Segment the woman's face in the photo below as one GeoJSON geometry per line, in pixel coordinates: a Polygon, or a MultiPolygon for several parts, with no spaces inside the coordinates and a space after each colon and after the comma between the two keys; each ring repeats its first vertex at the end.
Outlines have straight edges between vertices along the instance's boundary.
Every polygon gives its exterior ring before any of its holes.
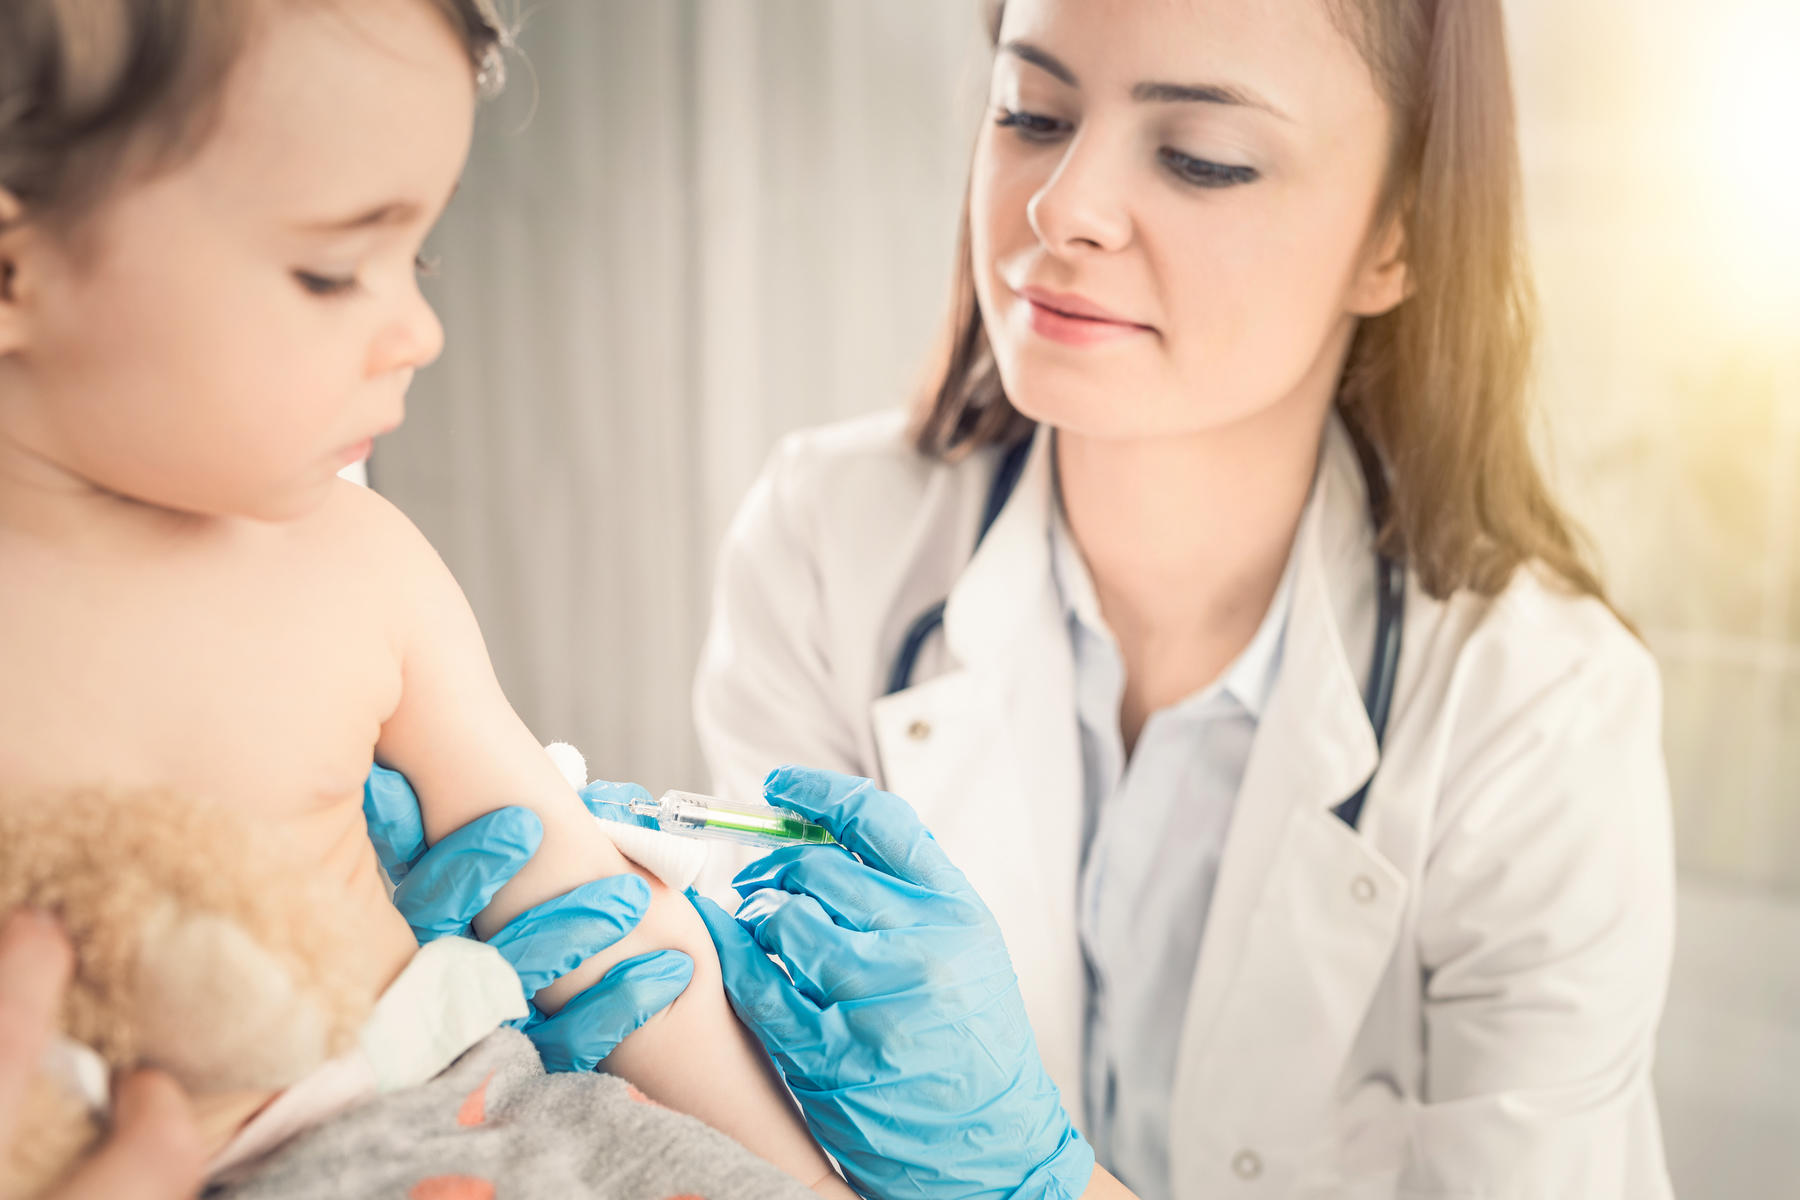
{"type": "Polygon", "coordinates": [[[1006,9],[991,85],[989,118],[978,143],[971,196],[971,242],[978,299],[1007,395],[1020,412],[1067,431],[1099,438],[1164,437],[1216,429],[1280,406],[1302,405],[1322,414],[1333,393],[1357,318],[1391,309],[1406,294],[1397,231],[1373,228],[1388,161],[1391,118],[1368,66],[1321,0],[1011,0],[1006,9]]]}

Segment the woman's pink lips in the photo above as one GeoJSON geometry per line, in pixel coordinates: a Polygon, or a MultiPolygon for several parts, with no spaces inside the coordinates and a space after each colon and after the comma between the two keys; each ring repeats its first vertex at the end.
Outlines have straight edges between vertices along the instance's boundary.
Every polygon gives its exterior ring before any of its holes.
{"type": "Polygon", "coordinates": [[[1030,305],[1031,327],[1040,336],[1069,346],[1087,346],[1149,331],[1149,327],[1103,315],[1106,311],[1077,297],[1066,297],[1034,288],[1025,288],[1017,293],[1030,305]]]}

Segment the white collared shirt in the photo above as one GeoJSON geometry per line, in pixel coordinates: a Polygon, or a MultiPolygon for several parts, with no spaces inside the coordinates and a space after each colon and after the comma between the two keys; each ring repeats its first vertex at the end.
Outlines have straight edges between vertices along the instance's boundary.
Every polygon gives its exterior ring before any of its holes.
{"type": "Polygon", "coordinates": [[[1170,1197],[1169,1121],[1180,1033],[1218,867],[1254,736],[1280,666],[1291,596],[1292,559],[1253,639],[1216,681],[1147,718],[1128,762],[1119,725],[1125,671],[1118,645],[1100,610],[1090,575],[1057,502],[1051,512],[1051,561],[1072,637],[1086,804],[1077,919],[1089,981],[1084,1062],[1087,1132],[1101,1162],[1145,1200],[1170,1197]]]}

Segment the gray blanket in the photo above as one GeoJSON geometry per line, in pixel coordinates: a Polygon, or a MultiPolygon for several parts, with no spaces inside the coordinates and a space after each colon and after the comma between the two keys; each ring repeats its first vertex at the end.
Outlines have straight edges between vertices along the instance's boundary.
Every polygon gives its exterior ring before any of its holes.
{"type": "Polygon", "coordinates": [[[591,1197],[612,1200],[808,1200],[811,1191],[699,1121],[653,1105],[622,1080],[599,1074],[546,1074],[531,1043],[517,1031],[501,1030],[489,1035],[429,1083],[368,1101],[298,1136],[255,1166],[247,1178],[207,1190],[208,1200],[297,1200],[302,1197],[389,1198],[396,1200],[572,1200],[591,1197]]]}

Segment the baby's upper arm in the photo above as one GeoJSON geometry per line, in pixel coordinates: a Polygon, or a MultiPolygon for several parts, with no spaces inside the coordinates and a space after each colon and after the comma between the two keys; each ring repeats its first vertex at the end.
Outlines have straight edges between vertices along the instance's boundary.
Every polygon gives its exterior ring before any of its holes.
{"type": "MultiPolygon", "coordinates": [[[[616,849],[501,694],[472,611],[446,567],[414,527],[386,502],[370,497],[369,532],[391,609],[392,642],[402,666],[401,699],[380,731],[378,759],[408,776],[420,797],[427,839],[433,842],[479,815],[510,804],[530,807],[543,819],[544,837],[536,854],[476,920],[477,933],[487,938],[522,911],[591,880],[635,869],[616,849]]],[[[538,1007],[551,1014],[621,960],[653,950],[677,948],[693,959],[694,975],[687,992],[660,1016],[625,1039],[608,1060],[609,1067],[662,1102],[712,1124],[810,1185],[836,1180],[753,1038],[736,1022],[725,998],[711,941],[697,915],[682,897],[651,881],[649,912],[630,934],[536,994],[538,1007]]]]}
{"type": "Polygon", "coordinates": [[[539,851],[475,924],[485,937],[523,910],[595,878],[630,869],[506,699],[497,681],[474,615],[449,570],[415,527],[388,503],[377,500],[382,516],[372,524],[389,578],[392,638],[403,670],[398,706],[382,726],[376,750],[378,761],[406,775],[419,797],[427,840],[432,843],[480,815],[511,804],[531,808],[544,821],[544,839],[539,851]]]}

